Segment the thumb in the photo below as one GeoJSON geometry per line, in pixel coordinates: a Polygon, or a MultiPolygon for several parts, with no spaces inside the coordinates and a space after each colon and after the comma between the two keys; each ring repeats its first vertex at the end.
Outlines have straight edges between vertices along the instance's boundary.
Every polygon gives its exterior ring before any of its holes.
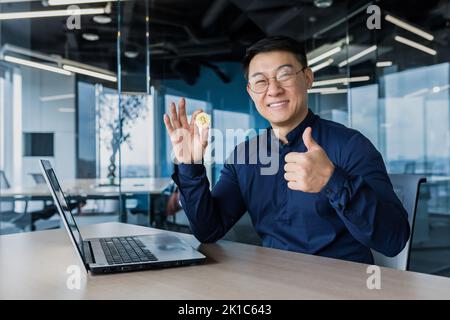
{"type": "Polygon", "coordinates": [[[309,127],[304,130],[302,138],[305,145],[308,151],[309,151],[318,147],[320,148],[320,147],[317,143],[312,137],[312,131],[311,127],[309,127]]]}

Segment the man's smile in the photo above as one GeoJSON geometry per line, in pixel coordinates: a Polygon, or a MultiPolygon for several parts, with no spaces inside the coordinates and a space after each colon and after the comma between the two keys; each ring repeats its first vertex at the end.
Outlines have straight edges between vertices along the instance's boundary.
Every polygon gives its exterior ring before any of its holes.
{"type": "Polygon", "coordinates": [[[273,109],[279,109],[287,106],[289,102],[289,100],[282,100],[278,101],[267,104],[267,107],[269,107],[273,109]]]}

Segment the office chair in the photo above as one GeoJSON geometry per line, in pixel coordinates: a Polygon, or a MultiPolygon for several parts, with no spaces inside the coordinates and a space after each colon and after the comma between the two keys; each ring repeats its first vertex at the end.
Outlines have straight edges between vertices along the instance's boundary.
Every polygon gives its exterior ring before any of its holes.
{"type": "MultiPolygon", "coordinates": [[[[29,173],[29,175],[31,175],[33,179],[35,184],[37,185],[41,185],[46,183],[44,176],[40,173],[29,173]]],[[[53,204],[53,200],[43,200],[43,207],[49,206],[49,205],[53,204]]]]}
{"type": "MultiPolygon", "coordinates": [[[[31,201],[25,197],[25,199],[10,201],[0,201],[0,221],[12,223],[15,227],[25,231],[29,225],[31,231],[35,231],[36,227],[35,223],[39,220],[47,220],[57,213],[57,209],[51,200],[48,204],[45,200],[42,210],[28,211],[28,203],[31,201]],[[15,201],[25,201],[25,207],[22,213],[15,211],[15,201]]],[[[0,189],[9,189],[11,186],[3,170],[0,170],[0,189]]],[[[37,173],[32,175],[36,184],[41,184],[46,182],[42,174],[37,173]]],[[[70,203],[69,206],[72,210],[79,207],[85,201],[80,201],[76,203],[70,203]]],[[[57,228],[59,227],[59,220],[58,223],[50,227],[50,229],[57,228]]]]}
{"type": "Polygon", "coordinates": [[[45,184],[46,182],[44,176],[40,173],[30,173],[30,174],[32,177],[35,183],[35,184],[39,185],[40,184],[45,184]]]}
{"type": "Polygon", "coordinates": [[[253,245],[262,246],[262,241],[260,237],[255,230],[250,216],[247,211],[227,233],[223,238],[225,240],[249,244],[253,245]]]}
{"type": "MultiPolygon", "coordinates": [[[[23,231],[25,231],[28,226],[30,227],[30,231],[37,231],[36,224],[39,220],[48,220],[55,215],[59,215],[56,207],[53,203],[51,204],[46,204],[43,209],[29,212],[25,209],[25,212],[21,214],[18,218],[12,220],[11,222],[23,231]]],[[[79,200],[75,201],[68,202],[68,206],[71,211],[78,209],[85,204],[85,200],[79,200]]],[[[45,230],[50,229],[56,229],[60,227],[59,218],[55,222],[44,228],[45,230]]]]}
{"type": "Polygon", "coordinates": [[[392,268],[400,270],[409,270],[409,260],[411,243],[414,227],[414,223],[416,212],[419,195],[420,184],[425,183],[426,179],[424,176],[411,174],[391,174],[389,176],[394,188],[394,190],[402,203],[408,214],[408,220],[411,232],[410,238],[405,247],[396,257],[387,257],[376,251],[372,250],[372,252],[374,259],[374,264],[379,266],[392,268]]]}
{"type": "MultiPolygon", "coordinates": [[[[17,213],[14,210],[14,201],[7,200],[9,201],[0,200],[0,221],[3,222],[7,222],[9,221],[16,216],[17,213]]],[[[10,185],[8,179],[7,179],[4,171],[0,169],[0,190],[5,189],[9,189],[10,185]]]]}
{"type": "MultiPolygon", "coordinates": [[[[29,202],[33,202],[33,200],[26,200],[24,212],[17,216],[17,212],[15,218],[11,221],[15,226],[24,232],[29,225],[32,232],[36,230],[35,222],[41,219],[48,219],[56,213],[57,213],[56,208],[51,201],[49,202],[43,199],[42,209],[35,210],[33,211],[29,211],[28,204],[29,202]]],[[[42,174],[38,173],[30,173],[35,183],[35,184],[39,185],[45,183],[45,180],[42,174]]]]}
{"type": "MultiPolygon", "coordinates": [[[[29,201],[26,196],[23,199],[17,200],[0,201],[0,221],[9,223],[13,226],[22,230],[33,221],[33,217],[42,211],[38,211],[28,212],[28,205],[29,201]],[[21,201],[25,202],[24,208],[23,212],[17,212],[15,209],[15,201],[21,201]]],[[[9,189],[11,186],[8,180],[4,171],[0,170],[0,189],[9,189]]],[[[33,230],[33,227],[30,228],[33,230]]]]}
{"type": "Polygon", "coordinates": [[[3,170],[0,170],[0,189],[9,189],[10,187],[10,185],[3,170]]]}

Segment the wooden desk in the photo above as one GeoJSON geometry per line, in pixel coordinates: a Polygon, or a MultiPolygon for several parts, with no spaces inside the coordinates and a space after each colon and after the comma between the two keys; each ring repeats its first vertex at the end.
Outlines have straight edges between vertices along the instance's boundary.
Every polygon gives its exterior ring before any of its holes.
{"type": "MultiPolygon", "coordinates": [[[[209,259],[201,265],[97,276],[88,275],[82,283],[80,290],[69,290],[66,285],[67,278],[66,269],[70,264],[79,264],[65,230],[56,230],[0,236],[0,299],[18,298],[27,299],[450,299],[450,278],[381,268],[381,290],[368,290],[366,284],[368,276],[366,272],[367,265],[224,241],[214,244],[200,245],[200,249],[209,259]]],[[[157,232],[165,232],[160,230],[118,223],[105,223],[85,227],[81,230],[85,237],[100,236],[151,234],[157,232]]],[[[197,240],[191,236],[179,234],[194,246],[198,245],[197,240]]]]}

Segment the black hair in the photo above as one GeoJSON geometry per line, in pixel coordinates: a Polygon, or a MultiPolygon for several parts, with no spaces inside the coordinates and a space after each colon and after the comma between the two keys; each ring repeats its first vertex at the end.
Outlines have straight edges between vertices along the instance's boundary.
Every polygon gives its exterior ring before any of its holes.
{"type": "Polygon", "coordinates": [[[260,53],[276,51],[285,51],[293,53],[302,66],[303,67],[307,67],[307,59],[305,50],[303,45],[298,41],[292,38],[285,36],[271,36],[262,39],[247,48],[246,53],[242,62],[246,79],[248,78],[248,71],[250,62],[253,58],[255,56],[260,53]]]}

